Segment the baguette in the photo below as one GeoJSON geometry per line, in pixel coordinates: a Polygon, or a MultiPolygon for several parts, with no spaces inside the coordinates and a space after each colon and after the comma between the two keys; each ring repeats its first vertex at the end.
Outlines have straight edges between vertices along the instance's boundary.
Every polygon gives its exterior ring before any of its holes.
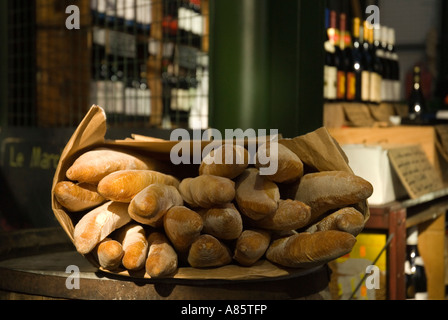
{"type": "Polygon", "coordinates": [[[224,177],[231,179],[235,178],[243,172],[247,168],[249,161],[249,153],[245,148],[239,145],[229,144],[225,144],[213,150],[202,160],[199,169],[199,175],[212,175],[224,177]]]}
{"type": "Polygon", "coordinates": [[[271,241],[271,237],[268,231],[262,230],[255,230],[245,229],[242,233],[238,239],[235,247],[233,259],[234,259],[239,263],[244,266],[250,266],[257,262],[265,253],[271,241]]]}
{"type": "Polygon", "coordinates": [[[255,159],[256,159],[255,166],[259,169],[268,167],[272,165],[272,161],[277,164],[277,169],[275,173],[266,176],[271,180],[278,183],[291,183],[299,180],[304,175],[304,167],[303,163],[297,155],[284,145],[276,142],[267,142],[258,148],[255,159]],[[277,152],[271,152],[273,147],[277,152]]]}
{"type": "Polygon", "coordinates": [[[363,229],[365,224],[365,220],[363,214],[354,208],[350,207],[347,207],[330,214],[318,222],[315,226],[315,231],[337,230],[344,231],[349,233],[356,237],[363,229]]]}
{"type": "Polygon", "coordinates": [[[117,241],[107,237],[97,245],[95,253],[98,259],[100,266],[108,270],[115,270],[120,266],[124,253],[122,245],[117,241]]]}
{"type": "Polygon", "coordinates": [[[170,208],[174,206],[183,206],[183,200],[177,189],[173,186],[156,183],[148,186],[138,193],[131,201],[129,207],[129,213],[132,219],[143,224],[155,227],[161,227],[163,224],[163,217],[170,208]]]}
{"type": "Polygon", "coordinates": [[[128,213],[128,204],[120,203],[110,201],[92,210],[81,218],[74,228],[74,243],[78,252],[82,254],[86,254],[93,250],[97,244],[107,237],[112,232],[128,223],[131,219],[128,213]]]}
{"type": "Polygon", "coordinates": [[[179,186],[179,190],[185,202],[194,207],[208,208],[225,204],[232,201],[235,196],[235,183],[230,179],[222,177],[210,175],[201,175],[194,178],[189,178],[183,179],[179,186]]]}
{"type": "Polygon", "coordinates": [[[130,203],[133,197],[149,185],[156,183],[164,184],[173,186],[177,188],[179,185],[179,181],[173,176],[150,170],[122,170],[120,171],[114,172],[103,178],[98,185],[98,192],[104,197],[113,201],[130,203]]]}
{"type": "Polygon", "coordinates": [[[190,249],[188,253],[188,262],[192,267],[197,268],[217,267],[225,265],[230,263],[232,259],[231,254],[229,248],[224,245],[221,241],[210,235],[207,234],[203,234],[195,240],[191,245],[190,249]]]}
{"type": "Polygon", "coordinates": [[[265,177],[260,175],[258,169],[254,168],[248,168],[237,178],[236,187],[236,194],[235,199],[241,213],[254,220],[259,220],[275,213],[278,207],[278,202],[280,198],[279,190],[276,184],[265,177]]]}
{"type": "Polygon", "coordinates": [[[149,235],[147,240],[149,245],[149,250],[145,266],[146,273],[152,278],[156,278],[165,277],[171,275],[176,272],[178,265],[178,258],[177,254],[173,248],[169,243],[166,237],[163,233],[158,232],[154,232],[149,235]]]}
{"type": "Polygon", "coordinates": [[[373,192],[373,188],[371,184],[362,178],[350,173],[341,171],[327,171],[325,172],[313,173],[302,176],[295,198],[295,199],[303,202],[311,207],[311,221],[314,222],[324,214],[330,210],[337,209],[358,203],[364,201],[370,197],[373,192]]]}
{"type": "Polygon", "coordinates": [[[276,240],[271,243],[266,253],[266,258],[270,261],[285,267],[302,268],[308,268],[323,264],[349,253],[353,248],[356,242],[356,238],[351,234],[340,231],[330,230],[313,233],[305,232],[276,240]]]}
{"type": "Polygon", "coordinates": [[[262,228],[267,230],[278,231],[282,231],[295,230],[301,228],[305,226],[309,223],[311,215],[311,208],[307,205],[302,202],[295,200],[288,199],[286,200],[279,200],[279,205],[277,209],[274,214],[260,220],[256,221],[252,221],[249,223],[258,228],[262,228]]]}
{"type": "Polygon", "coordinates": [[[192,210],[183,206],[175,206],[168,210],[164,217],[164,229],[167,236],[179,254],[180,253],[186,253],[194,240],[199,237],[203,228],[203,220],[199,214],[192,210]]]}
{"type": "Polygon", "coordinates": [[[143,268],[145,264],[146,259],[148,250],[148,243],[146,237],[145,232],[142,226],[134,223],[130,223],[123,228],[118,231],[117,240],[122,243],[124,254],[122,259],[122,263],[125,268],[129,270],[139,270],[143,268]]]}
{"type": "Polygon", "coordinates": [[[107,201],[106,199],[100,195],[97,191],[97,186],[92,184],[86,183],[76,183],[69,181],[61,181],[56,184],[54,190],[54,194],[59,204],[60,204],[66,209],[71,212],[77,212],[82,211],[93,208],[107,201]]]}
{"type": "Polygon", "coordinates": [[[224,240],[230,240],[237,239],[240,235],[243,230],[243,224],[242,219],[240,214],[232,203],[227,204],[219,207],[215,207],[204,211],[201,215],[203,220],[204,226],[202,232],[212,235],[219,239],[224,240]]]}
{"type": "Polygon", "coordinates": [[[113,172],[121,170],[160,170],[163,166],[162,162],[154,159],[149,159],[141,156],[133,155],[127,152],[114,150],[106,148],[97,148],[99,149],[90,150],[79,156],[69,168],[66,173],[67,178],[73,181],[86,182],[96,184],[103,178],[113,172]]]}

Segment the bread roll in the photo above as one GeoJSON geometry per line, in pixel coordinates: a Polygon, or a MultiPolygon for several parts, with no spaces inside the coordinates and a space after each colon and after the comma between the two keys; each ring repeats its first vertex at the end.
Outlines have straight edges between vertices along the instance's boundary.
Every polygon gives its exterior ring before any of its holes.
{"type": "Polygon", "coordinates": [[[280,231],[284,231],[293,230],[301,228],[305,226],[309,223],[311,215],[311,208],[307,205],[300,201],[287,199],[288,200],[279,200],[279,205],[277,209],[274,214],[260,220],[250,222],[251,225],[261,228],[269,230],[280,231]]]}
{"type": "Polygon", "coordinates": [[[69,181],[61,181],[56,184],[54,190],[54,194],[58,202],[65,208],[69,211],[73,212],[77,212],[93,208],[107,201],[97,191],[97,186],[92,184],[86,183],[76,183],[69,181]]]}
{"type": "Polygon", "coordinates": [[[122,243],[124,254],[122,259],[122,263],[125,268],[129,270],[139,270],[143,268],[145,264],[146,259],[148,250],[148,244],[143,226],[133,223],[127,225],[118,231],[117,240],[122,243]]]}
{"type": "Polygon", "coordinates": [[[110,174],[101,180],[98,185],[98,192],[104,197],[113,201],[130,203],[133,197],[149,185],[156,183],[171,185],[177,188],[180,182],[173,176],[150,170],[121,170],[110,174]]]}
{"type": "Polygon", "coordinates": [[[167,236],[179,254],[187,252],[190,246],[195,239],[199,237],[203,227],[203,221],[200,215],[194,211],[183,206],[175,206],[168,210],[164,217],[164,229],[167,236]]]}
{"type": "Polygon", "coordinates": [[[313,233],[301,233],[273,241],[270,245],[266,253],[266,258],[272,262],[286,267],[301,268],[308,268],[323,264],[349,253],[352,249],[356,242],[356,238],[351,234],[340,231],[330,230],[313,233]]]}
{"type": "Polygon", "coordinates": [[[307,174],[302,177],[296,194],[295,199],[303,202],[311,207],[311,222],[315,221],[325,213],[330,210],[337,209],[364,201],[370,197],[373,192],[373,188],[371,184],[362,178],[350,173],[341,171],[325,171],[323,172],[307,174]]]}
{"type": "Polygon", "coordinates": [[[215,149],[212,149],[210,153],[203,159],[199,168],[199,175],[212,175],[224,177],[231,179],[235,178],[243,172],[247,168],[249,161],[249,153],[243,146],[231,144],[225,144],[215,149]]]}
{"type": "Polygon", "coordinates": [[[196,268],[217,267],[229,264],[232,260],[230,250],[224,244],[214,237],[207,234],[203,234],[194,241],[191,246],[188,255],[188,262],[192,267],[196,268]]]}
{"type": "Polygon", "coordinates": [[[258,169],[254,168],[248,168],[237,178],[236,187],[236,194],[235,199],[238,205],[240,212],[245,215],[254,220],[259,220],[275,213],[278,207],[278,202],[280,198],[279,190],[276,184],[265,177],[259,175],[258,169]]]}
{"type": "Polygon", "coordinates": [[[124,253],[122,245],[117,241],[110,238],[106,238],[99,243],[95,249],[96,251],[95,253],[98,259],[100,266],[108,270],[115,270],[120,266],[124,253]]]}
{"type": "Polygon", "coordinates": [[[112,232],[128,223],[131,219],[128,213],[128,204],[120,203],[110,201],[94,209],[82,217],[76,225],[74,229],[74,243],[78,252],[82,254],[86,254],[93,250],[97,244],[107,237],[112,232]]]}
{"type": "Polygon", "coordinates": [[[204,223],[203,232],[214,236],[219,239],[224,240],[230,240],[237,239],[240,235],[243,229],[243,224],[242,219],[240,214],[232,203],[229,203],[222,206],[209,209],[201,213],[202,218],[204,223]]]}
{"type": "Polygon", "coordinates": [[[277,142],[268,142],[259,147],[256,154],[256,168],[266,168],[271,166],[272,162],[277,164],[277,169],[275,173],[271,175],[265,175],[271,180],[278,183],[291,183],[300,179],[304,173],[304,167],[303,163],[297,155],[285,146],[277,142]],[[277,152],[272,152],[276,148],[277,152]],[[267,159],[270,161],[266,163],[267,159]]]}
{"type": "Polygon", "coordinates": [[[131,201],[129,207],[129,213],[132,219],[143,224],[155,227],[161,227],[163,224],[163,217],[168,210],[169,209],[174,206],[183,206],[183,200],[178,190],[173,186],[156,183],[148,186],[138,193],[131,201]]]}
{"type": "Polygon", "coordinates": [[[251,266],[261,258],[265,253],[270,243],[271,237],[268,231],[262,230],[252,230],[248,229],[244,230],[238,239],[235,247],[233,259],[234,259],[239,263],[244,266],[251,266]]]}
{"type": "Polygon", "coordinates": [[[106,148],[99,148],[86,152],[78,157],[67,171],[66,174],[67,178],[74,181],[85,182],[97,184],[101,179],[113,172],[121,170],[159,170],[164,165],[160,161],[153,159],[146,158],[141,156],[133,155],[127,152],[114,150],[106,148]]]}
{"type": "Polygon", "coordinates": [[[344,231],[356,236],[363,230],[365,223],[365,219],[362,213],[355,209],[356,208],[348,207],[339,210],[331,214],[324,218],[315,225],[315,231],[337,230],[344,231]]]}
{"type": "Polygon", "coordinates": [[[235,183],[230,179],[222,177],[209,175],[202,175],[197,177],[183,179],[179,186],[179,190],[185,202],[194,207],[210,208],[214,206],[226,204],[234,199],[235,195],[235,183]]]}
{"type": "Polygon", "coordinates": [[[159,232],[152,232],[148,238],[149,250],[145,266],[146,273],[152,278],[156,278],[165,277],[171,275],[176,272],[178,265],[178,259],[177,254],[173,248],[169,243],[168,240],[164,234],[159,232]]]}

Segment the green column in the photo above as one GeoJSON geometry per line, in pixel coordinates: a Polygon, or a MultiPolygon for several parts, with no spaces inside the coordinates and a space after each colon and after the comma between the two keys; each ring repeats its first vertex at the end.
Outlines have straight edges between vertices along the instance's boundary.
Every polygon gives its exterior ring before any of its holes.
{"type": "Polygon", "coordinates": [[[323,21],[324,1],[286,0],[211,0],[210,59],[210,126],[219,130],[236,128],[277,129],[286,137],[292,137],[312,131],[322,126],[323,101],[322,97],[323,75],[323,57],[324,26],[323,21]]]}

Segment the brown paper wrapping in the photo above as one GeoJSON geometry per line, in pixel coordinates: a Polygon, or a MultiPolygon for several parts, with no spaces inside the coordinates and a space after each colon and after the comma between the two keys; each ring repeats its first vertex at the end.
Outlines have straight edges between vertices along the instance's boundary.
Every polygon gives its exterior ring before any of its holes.
{"type": "MultiPolygon", "coordinates": [[[[52,209],[58,221],[73,243],[74,226],[80,218],[79,214],[66,212],[62,206],[56,201],[53,190],[56,184],[60,181],[67,180],[65,173],[77,157],[85,151],[98,147],[121,148],[136,150],[147,153],[162,159],[169,159],[170,149],[179,142],[135,135],[131,138],[120,140],[105,140],[107,125],[104,110],[97,106],[92,106],[68,142],[63,151],[53,181],[51,195],[52,209]]],[[[347,159],[339,145],[329,134],[326,129],[322,128],[316,131],[303,136],[292,139],[280,139],[279,142],[285,145],[298,155],[305,164],[314,171],[328,171],[335,170],[352,172],[348,164],[347,159]]],[[[202,269],[187,267],[180,268],[172,278],[181,279],[207,280],[211,279],[232,280],[246,280],[295,276],[307,274],[322,266],[311,269],[296,269],[281,267],[273,264],[266,260],[262,260],[250,267],[244,267],[234,264],[216,268],[202,269]]],[[[143,270],[136,272],[121,270],[114,272],[103,270],[103,271],[133,278],[150,278],[143,270]]],[[[365,216],[366,221],[370,217],[367,202],[357,204],[365,216]]],[[[102,270],[98,263],[91,253],[84,256],[95,266],[102,270]]],[[[202,149],[209,143],[202,141],[202,149]]]]}

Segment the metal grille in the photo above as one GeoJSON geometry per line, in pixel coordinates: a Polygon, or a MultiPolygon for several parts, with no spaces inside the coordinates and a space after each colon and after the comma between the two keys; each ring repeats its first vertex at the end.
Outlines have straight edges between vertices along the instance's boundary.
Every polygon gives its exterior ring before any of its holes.
{"type": "Polygon", "coordinates": [[[9,30],[8,35],[8,56],[15,63],[9,63],[8,79],[9,85],[7,124],[11,126],[68,127],[77,125],[93,103],[105,108],[109,125],[118,127],[189,128],[207,128],[208,121],[208,0],[51,0],[21,1],[9,0],[8,7],[9,30]],[[75,5],[79,12],[66,11],[70,5],[75,5]],[[67,20],[72,26],[79,22],[79,29],[66,27],[67,20]]]}

